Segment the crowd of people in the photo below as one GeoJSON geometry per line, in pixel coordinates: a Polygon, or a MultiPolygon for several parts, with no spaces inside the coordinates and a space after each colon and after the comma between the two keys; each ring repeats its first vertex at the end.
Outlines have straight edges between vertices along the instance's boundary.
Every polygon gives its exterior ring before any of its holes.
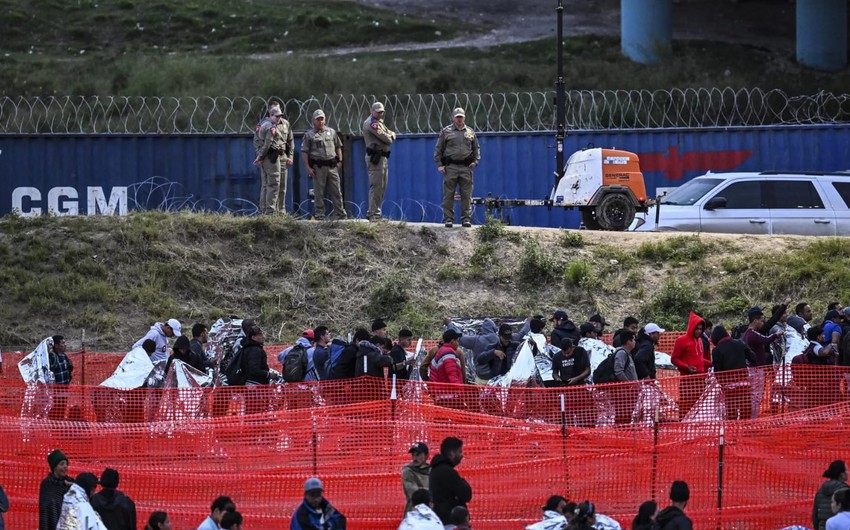
{"type": "MultiPolygon", "coordinates": [[[[442,193],[443,220],[445,227],[452,228],[455,219],[454,204],[455,192],[459,190],[461,201],[461,222],[464,227],[472,227],[472,205],[473,171],[480,161],[480,147],[474,131],[465,124],[465,110],[458,106],[452,110],[452,123],[441,129],[434,151],[434,164],[443,178],[442,193]]],[[[288,168],[294,164],[295,152],[294,136],[290,124],[283,116],[279,102],[273,101],[255,129],[254,144],[256,157],[253,163],[261,169],[261,191],[259,207],[260,214],[272,214],[284,212],[288,168]]],[[[321,108],[312,113],[312,128],[304,133],[301,148],[301,158],[308,177],[312,182],[315,203],[314,219],[321,220],[326,218],[325,200],[328,195],[333,208],[330,219],[347,219],[349,215],[344,206],[341,189],[340,172],[343,167],[343,145],[337,132],[327,125],[327,116],[321,108]]],[[[382,207],[388,183],[388,162],[396,135],[384,122],[385,105],[374,101],[361,129],[365,144],[365,163],[369,179],[369,203],[366,217],[370,222],[382,219],[382,207]]]]}
{"type": "MultiPolygon", "coordinates": [[[[90,472],[80,472],[74,479],[68,474],[69,458],[58,448],[47,455],[50,473],[42,480],[39,491],[39,530],[137,530],[137,512],[135,502],[118,489],[120,476],[118,470],[106,468],[99,478],[90,472]]],[[[472,530],[472,518],[468,505],[473,497],[473,487],[457,470],[463,460],[463,441],[450,435],[441,441],[439,453],[429,460],[429,448],[425,442],[413,443],[408,452],[411,459],[401,470],[401,483],[405,501],[398,530],[472,530]]],[[[847,530],[850,526],[850,490],[847,467],[843,461],[835,460],[822,475],[827,479],[815,494],[812,513],[812,530],[847,530]]],[[[620,522],[598,512],[597,506],[592,501],[572,502],[562,495],[552,494],[542,507],[541,521],[526,525],[525,530],[621,530],[620,522]]],[[[289,530],[345,530],[347,517],[324,496],[325,488],[321,478],[311,477],[304,482],[303,498],[291,515],[289,530]]],[[[639,506],[630,526],[631,530],[690,530],[694,527],[686,512],[691,493],[686,481],[675,480],[669,488],[669,505],[661,510],[654,500],[646,501],[639,506]]],[[[222,495],[214,499],[207,517],[199,516],[198,530],[243,530],[244,519],[230,496],[222,495]]],[[[166,511],[152,511],[144,530],[170,530],[172,526],[166,511]]],[[[8,498],[0,485],[0,530],[4,528],[2,514],[9,510],[8,498]]]]}
{"type": "MultiPolygon", "coordinates": [[[[401,329],[394,340],[388,336],[386,321],[375,319],[369,329],[359,327],[347,340],[333,335],[326,325],[305,329],[294,344],[278,352],[279,370],[270,366],[263,331],[253,319],[243,319],[231,351],[217,358],[209,339],[209,328],[200,322],[192,326],[190,339],[182,334],[182,324],[175,318],[156,323],[133,346],[133,351],[143,349],[153,363],[165,361],[160,374],[166,374],[176,360],[200,373],[219,374],[208,379],[215,385],[257,386],[275,383],[347,379],[365,375],[382,378],[413,379],[438,383],[487,385],[510,374],[524,343],[531,347],[536,360],[543,359],[544,369],[527,377],[523,384],[586,389],[571,392],[564,408],[573,425],[587,427],[597,424],[589,385],[618,382],[605,390],[613,407],[614,424],[630,423],[642,385],[656,379],[656,349],[664,329],[652,321],[641,326],[637,318],[629,316],[613,334],[610,346],[601,339],[610,323],[597,313],[578,326],[560,309],[549,318],[537,314],[518,325],[484,319],[476,333],[470,334],[448,318],[443,321],[444,330],[438,344],[423,355],[411,351],[414,335],[409,329],[401,329]],[[168,343],[176,337],[169,354],[168,343]]],[[[756,305],[747,311],[747,321],[731,328],[715,325],[695,312],[690,314],[685,332],[675,339],[669,361],[681,373],[677,405],[679,419],[685,418],[703,394],[711,371],[722,390],[727,420],[759,417],[767,376],[766,370],[745,370],[789,363],[791,375],[816,366],[850,365],[850,308],[844,309],[838,302],[830,304],[821,323],[812,322],[812,309],[807,303],[797,303],[790,315],[787,302],[775,305],[768,314],[756,305]]],[[[75,369],[65,350],[65,337],[54,335],[48,358],[54,389],[71,383],[75,369]]],[[[833,373],[811,382],[809,392],[817,395],[819,405],[840,400],[843,378],[833,373]]],[[[54,393],[50,419],[64,419],[67,397],[59,390],[54,393]]],[[[457,408],[457,404],[435,392],[432,397],[437,404],[457,408]]],[[[265,406],[262,402],[250,402],[247,413],[257,412],[265,406]]],[[[144,383],[148,386],[162,385],[164,377],[144,383]]]]}

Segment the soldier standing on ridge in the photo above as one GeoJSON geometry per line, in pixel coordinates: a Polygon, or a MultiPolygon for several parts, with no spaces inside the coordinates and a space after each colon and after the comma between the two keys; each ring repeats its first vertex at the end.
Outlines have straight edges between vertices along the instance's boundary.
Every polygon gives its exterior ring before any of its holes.
{"type": "Polygon", "coordinates": [[[479,144],[473,130],[465,125],[465,110],[459,107],[452,112],[453,123],[442,129],[434,152],[434,161],[443,177],[443,220],[445,227],[452,228],[454,220],[454,196],[456,188],[460,187],[461,203],[461,219],[463,227],[471,227],[472,206],[471,201],[473,186],[473,175],[472,171],[478,164],[480,160],[480,151],[479,144]]]}
{"type": "Polygon", "coordinates": [[[315,207],[315,219],[320,220],[325,218],[325,194],[326,190],[330,195],[334,210],[332,219],[344,219],[348,217],[344,208],[341,190],[339,171],[342,167],[342,143],[335,130],[325,125],[326,116],[322,110],[318,109],[313,114],[313,128],[307,131],[303,137],[301,153],[308,176],[314,181],[315,207]]]}
{"type": "Polygon", "coordinates": [[[369,206],[367,212],[367,220],[374,221],[381,219],[381,209],[388,182],[388,159],[390,155],[390,147],[396,136],[394,132],[387,128],[383,121],[385,109],[383,103],[375,102],[371,108],[371,114],[363,123],[362,131],[366,148],[366,164],[369,177],[369,206]]]}
{"type": "MultiPolygon", "coordinates": [[[[283,145],[283,153],[280,162],[280,182],[279,191],[276,201],[276,208],[278,213],[285,213],[286,209],[285,204],[285,198],[287,186],[288,172],[288,167],[293,165],[295,149],[294,142],[294,136],[291,127],[290,122],[281,116],[276,128],[277,133],[283,145]]],[[[282,110],[279,102],[275,101],[269,105],[269,112],[274,108],[282,110]]]]}
{"type": "Polygon", "coordinates": [[[279,107],[272,106],[269,111],[269,116],[260,123],[258,129],[255,133],[254,142],[256,153],[254,164],[261,167],[261,193],[259,203],[259,210],[261,214],[270,215],[275,214],[281,187],[281,162],[280,157],[284,152],[284,145],[282,137],[277,128],[282,120],[282,113],[279,107]]]}

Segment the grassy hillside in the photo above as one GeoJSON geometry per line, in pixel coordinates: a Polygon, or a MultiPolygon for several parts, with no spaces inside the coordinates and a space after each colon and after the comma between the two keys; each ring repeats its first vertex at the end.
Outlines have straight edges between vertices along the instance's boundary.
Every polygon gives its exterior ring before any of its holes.
{"type": "Polygon", "coordinates": [[[768,305],[786,297],[810,302],[817,316],[830,300],[850,301],[850,240],[724,236],[610,233],[505,227],[494,221],[470,230],[401,223],[316,223],[289,218],[243,217],[182,213],[142,213],[123,218],[88,217],[27,219],[7,216],[0,221],[0,317],[6,323],[0,332],[2,349],[32,348],[43,336],[62,332],[78,348],[83,328],[89,349],[124,350],[155,321],[176,316],[186,325],[233,314],[258,318],[270,341],[293,340],[303,328],[324,323],[340,334],[380,316],[388,319],[391,333],[405,326],[426,337],[436,337],[444,315],[524,315],[564,308],[578,321],[599,310],[614,323],[631,314],[671,329],[682,328],[688,309],[698,309],[716,322],[735,323],[750,304],[768,305]]]}
{"type": "MultiPolygon", "coordinates": [[[[260,0],[248,2],[156,0],[82,0],[68,3],[58,0],[0,0],[0,26],[5,30],[0,46],[0,95],[120,95],[165,96],[196,95],[249,96],[270,94],[301,99],[320,94],[389,94],[467,92],[537,91],[554,89],[555,39],[483,48],[416,49],[416,44],[477,35],[490,29],[440,17],[421,19],[342,0],[318,3],[305,0],[260,0]],[[408,51],[321,56],[336,49],[397,43],[408,51]]],[[[751,87],[778,88],[794,94],[828,91],[843,93],[850,82],[847,71],[836,73],[815,72],[797,65],[791,52],[776,52],[735,44],[695,41],[675,41],[673,57],[660,66],[637,65],[622,56],[618,38],[587,36],[566,39],[566,83],[568,89],[641,89],[703,87],[751,87]]]]}

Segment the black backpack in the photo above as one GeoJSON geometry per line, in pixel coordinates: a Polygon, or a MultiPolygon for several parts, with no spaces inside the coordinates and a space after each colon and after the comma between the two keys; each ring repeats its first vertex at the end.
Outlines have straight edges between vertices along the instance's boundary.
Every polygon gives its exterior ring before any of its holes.
{"type": "Polygon", "coordinates": [[[247,381],[247,376],[242,367],[242,352],[244,348],[237,348],[224,371],[228,386],[244,386],[247,381]]]}
{"type": "MultiPolygon", "coordinates": [[[[617,382],[614,372],[615,359],[617,351],[621,350],[623,348],[617,348],[619,349],[612,353],[601,362],[594,371],[592,379],[594,384],[617,382]]],[[[626,367],[632,362],[630,354],[626,352],[626,367]]]]}
{"type": "Polygon", "coordinates": [[[295,344],[286,355],[283,361],[283,371],[282,376],[285,381],[290,382],[299,382],[304,381],[307,368],[307,348],[301,344],[295,344]]]}
{"type": "Polygon", "coordinates": [[[743,335],[744,335],[749,327],[748,323],[742,322],[732,327],[731,332],[731,336],[733,339],[742,340],[743,335]]]}

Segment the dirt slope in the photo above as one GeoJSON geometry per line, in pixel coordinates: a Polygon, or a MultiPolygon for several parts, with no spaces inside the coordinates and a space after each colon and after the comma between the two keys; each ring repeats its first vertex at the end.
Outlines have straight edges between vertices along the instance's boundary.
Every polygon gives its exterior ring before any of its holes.
{"type": "Polygon", "coordinates": [[[614,233],[509,227],[493,222],[471,229],[391,222],[372,224],[363,222],[319,223],[283,218],[241,218],[219,215],[144,213],[122,218],[3,218],[0,227],[0,316],[7,324],[0,332],[1,350],[32,348],[42,337],[59,332],[69,338],[71,348],[80,347],[83,329],[87,349],[124,350],[155,321],[177,316],[188,330],[195,321],[209,322],[232,314],[258,318],[271,341],[290,341],[305,327],[327,324],[341,334],[381,316],[389,321],[391,333],[408,326],[418,335],[436,337],[441,317],[455,315],[526,315],[566,309],[577,322],[599,310],[614,323],[631,314],[673,329],[682,325],[689,309],[697,308],[716,321],[736,322],[751,304],[769,305],[786,297],[808,299],[818,315],[829,299],[850,300],[849,241],[836,239],[811,240],[794,237],[614,233]]]}

